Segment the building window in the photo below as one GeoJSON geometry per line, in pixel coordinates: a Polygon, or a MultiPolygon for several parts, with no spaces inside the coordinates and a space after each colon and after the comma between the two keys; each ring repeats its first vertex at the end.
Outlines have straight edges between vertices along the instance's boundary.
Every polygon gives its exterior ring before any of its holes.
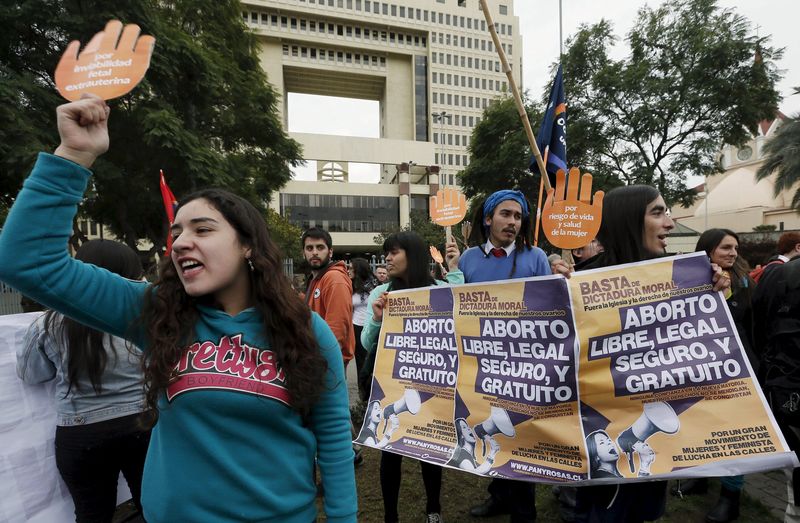
{"type": "Polygon", "coordinates": [[[428,127],[428,119],[429,109],[427,96],[428,92],[427,80],[428,76],[427,57],[418,55],[414,57],[415,77],[415,135],[417,141],[428,141],[429,132],[428,127]]]}
{"type": "Polygon", "coordinates": [[[499,4],[499,13],[502,15],[507,15],[508,13],[508,7],[505,5],[501,4],[500,6],[499,4]]]}
{"type": "Polygon", "coordinates": [[[281,214],[293,224],[304,229],[315,226],[321,226],[332,232],[383,232],[397,228],[399,224],[399,199],[392,197],[301,194],[280,194],[281,214]]]}

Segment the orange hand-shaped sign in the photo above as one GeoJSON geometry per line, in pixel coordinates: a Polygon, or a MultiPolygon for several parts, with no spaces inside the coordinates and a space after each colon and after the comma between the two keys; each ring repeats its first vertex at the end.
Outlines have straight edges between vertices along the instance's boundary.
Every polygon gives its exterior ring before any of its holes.
{"type": "Polygon", "coordinates": [[[465,217],[467,210],[467,204],[465,196],[455,189],[440,189],[435,196],[430,196],[430,217],[433,222],[441,226],[451,226],[460,223],[465,217]]]}
{"type": "Polygon", "coordinates": [[[440,251],[434,246],[430,246],[429,249],[432,258],[436,263],[443,264],[444,260],[442,255],[440,251]]]}
{"type": "Polygon", "coordinates": [[[558,171],[556,177],[556,188],[549,190],[542,212],[542,227],[550,243],[557,247],[564,249],[572,249],[581,247],[588,244],[595,238],[601,223],[604,191],[597,191],[594,195],[594,200],[592,204],[592,175],[585,172],[581,177],[579,169],[573,167],[570,171],[568,184],[563,170],[558,171]],[[578,192],[580,182],[580,197],[578,192]]]}
{"type": "Polygon", "coordinates": [[[149,66],[156,38],[148,35],[140,36],[140,27],[134,24],[124,26],[120,21],[110,20],[104,30],[96,34],[79,54],[80,41],[72,41],[67,47],[55,71],[55,83],[60,94],[69,101],[77,101],[83,93],[92,93],[106,100],[121,96],[132,90],[144,76],[149,66]]]}

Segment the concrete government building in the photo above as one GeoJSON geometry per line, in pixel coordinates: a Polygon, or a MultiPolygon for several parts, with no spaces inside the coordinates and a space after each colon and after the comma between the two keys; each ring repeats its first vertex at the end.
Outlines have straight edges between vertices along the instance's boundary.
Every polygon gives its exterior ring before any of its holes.
{"type": "MultiPolygon", "coordinates": [[[[428,197],[441,187],[456,185],[455,175],[469,163],[467,149],[471,133],[488,104],[509,89],[478,0],[242,0],[243,19],[259,40],[261,64],[274,88],[282,95],[281,120],[288,131],[288,93],[332,96],[377,101],[379,106],[379,138],[368,138],[291,132],[290,136],[303,145],[303,156],[316,170],[316,181],[291,180],[269,204],[299,227],[321,226],[332,233],[337,253],[377,251],[373,238],[380,232],[407,225],[411,210],[428,211],[428,197]],[[349,182],[349,164],[377,164],[381,176],[378,184],[349,182]]],[[[518,19],[513,13],[513,0],[487,0],[517,85],[521,87],[522,45],[518,19]]]]}

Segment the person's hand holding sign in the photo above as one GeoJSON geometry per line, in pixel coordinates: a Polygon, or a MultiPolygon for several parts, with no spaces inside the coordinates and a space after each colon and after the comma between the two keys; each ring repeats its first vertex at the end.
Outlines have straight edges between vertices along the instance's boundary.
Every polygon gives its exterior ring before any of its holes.
{"type": "Polygon", "coordinates": [[[440,251],[434,246],[430,246],[429,249],[432,258],[438,265],[441,269],[443,274],[447,274],[443,264],[444,263],[444,259],[440,251]]]}
{"type": "Polygon", "coordinates": [[[134,88],[142,79],[149,66],[155,42],[155,37],[147,35],[140,36],[140,27],[134,24],[125,26],[119,21],[113,20],[108,22],[104,30],[96,34],[79,54],[80,41],[71,41],[64,53],[55,71],[55,83],[60,94],[69,101],[78,101],[83,93],[90,93],[107,100],[124,95],[134,88]]]}
{"type": "Polygon", "coordinates": [[[596,235],[600,227],[602,215],[603,191],[596,191],[592,204],[592,175],[586,172],[581,177],[578,168],[571,168],[569,175],[569,181],[567,185],[564,171],[558,170],[556,178],[556,187],[548,191],[542,214],[542,227],[548,239],[554,246],[564,249],[574,249],[588,244],[596,235]],[[580,196],[577,194],[580,182],[580,196]]]}
{"type": "Polygon", "coordinates": [[[110,109],[105,101],[94,95],[84,94],[81,100],[59,106],[56,111],[57,117],[57,125],[61,142],[55,151],[54,155],[67,159],[85,167],[90,168],[98,156],[106,152],[109,146],[109,138],[107,125],[110,109]]]}

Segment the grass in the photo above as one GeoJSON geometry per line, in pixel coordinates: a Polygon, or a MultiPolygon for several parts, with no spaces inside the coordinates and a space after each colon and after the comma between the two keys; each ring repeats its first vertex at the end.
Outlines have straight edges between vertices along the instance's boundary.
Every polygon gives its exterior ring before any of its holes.
{"type": "MultiPolygon", "coordinates": [[[[487,496],[486,487],[490,480],[470,474],[446,468],[443,472],[441,500],[443,518],[447,523],[472,522],[499,523],[508,521],[508,516],[480,519],[472,518],[469,514],[470,507],[483,501],[487,496]]],[[[364,463],[356,470],[359,504],[358,521],[366,523],[383,523],[383,508],[379,477],[380,451],[364,448],[364,463]]],[[[403,475],[400,494],[399,513],[401,522],[421,522],[425,520],[425,494],[417,461],[406,457],[403,461],[403,475]]],[[[714,506],[719,492],[719,480],[712,480],[707,494],[679,499],[668,495],[666,515],[658,521],[669,523],[685,523],[704,522],[705,513],[714,506]]],[[[551,486],[539,484],[536,489],[536,503],[539,522],[559,522],[558,505],[551,492],[551,486]]],[[[758,522],[778,522],[761,503],[745,496],[742,502],[739,523],[758,522]]]]}
{"type": "MultiPolygon", "coordinates": [[[[465,472],[445,468],[443,472],[441,497],[442,515],[446,523],[507,523],[508,515],[491,518],[474,518],[469,515],[469,509],[487,498],[488,494],[486,490],[490,480],[465,472]]],[[[369,448],[363,448],[364,462],[356,471],[359,509],[358,523],[383,523],[383,508],[379,473],[380,451],[369,448]]],[[[425,496],[420,470],[416,460],[404,457],[398,512],[402,523],[425,521],[425,496]]],[[[707,495],[688,496],[682,499],[668,495],[666,513],[657,521],[667,523],[705,523],[705,515],[716,503],[720,487],[718,479],[711,479],[707,495]]],[[[536,490],[537,521],[542,523],[561,522],[558,504],[552,493],[550,485],[538,484],[536,490]]],[[[782,520],[774,517],[762,503],[743,493],[738,523],[776,523],[782,520]]],[[[351,415],[358,429],[363,418],[364,403],[356,400],[351,407],[351,415]]],[[[354,366],[350,366],[351,398],[358,398],[354,383],[354,366]]],[[[748,477],[746,481],[756,481],[755,477],[748,477]]]]}

